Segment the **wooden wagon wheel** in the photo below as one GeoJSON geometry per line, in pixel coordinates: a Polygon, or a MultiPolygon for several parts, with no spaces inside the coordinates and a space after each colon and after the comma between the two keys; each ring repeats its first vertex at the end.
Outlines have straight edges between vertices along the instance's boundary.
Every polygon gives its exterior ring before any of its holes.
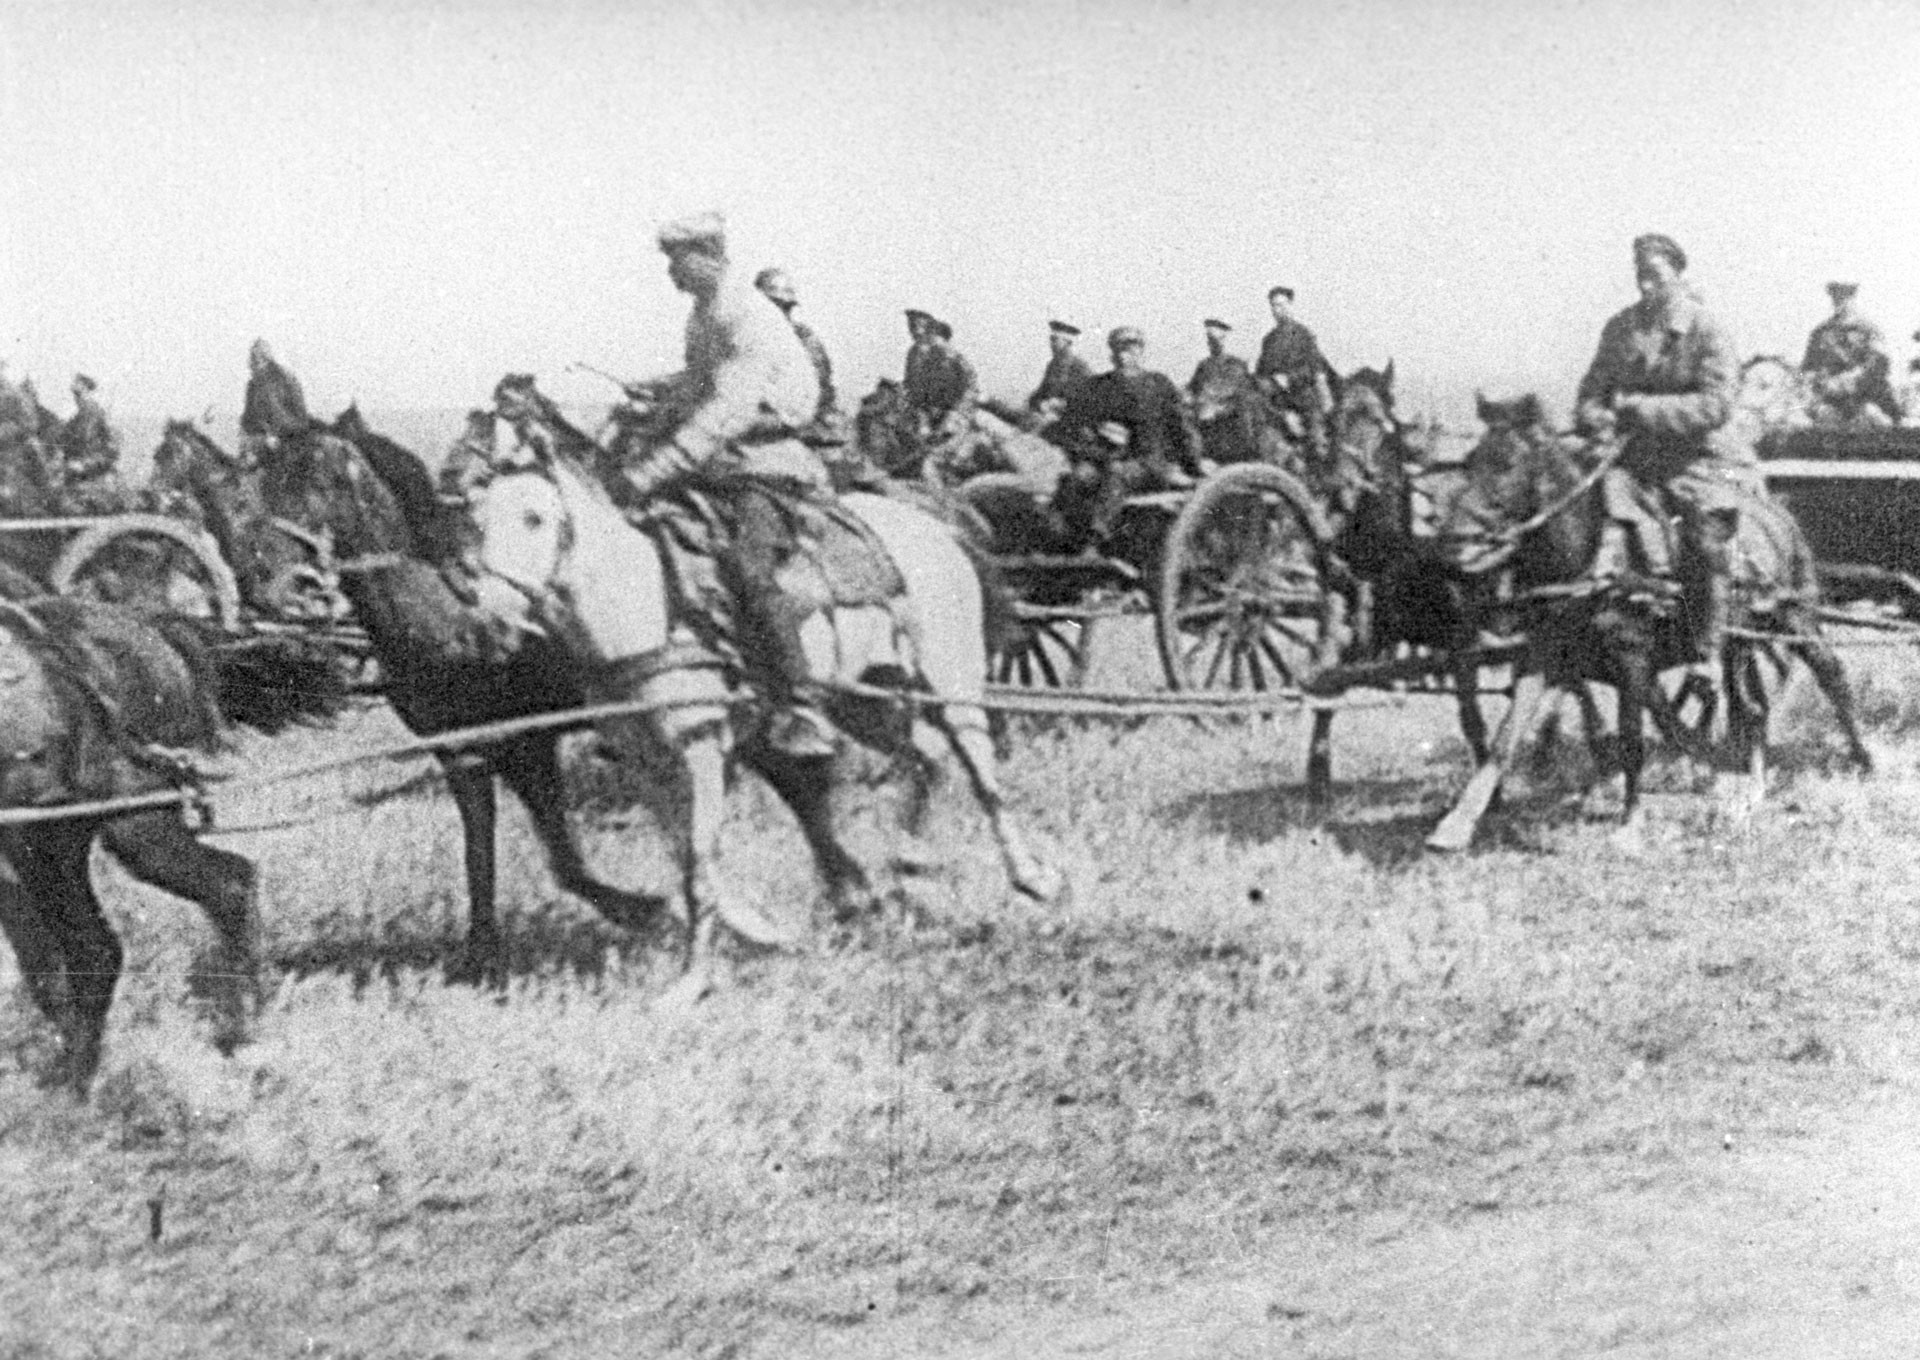
{"type": "Polygon", "coordinates": [[[1183,506],[1168,533],[1155,603],[1159,648],[1169,683],[1174,689],[1294,689],[1339,658],[1341,598],[1331,584],[1327,545],[1330,535],[1323,515],[1303,483],[1277,466],[1234,464],[1208,477],[1183,506]]]}
{"type": "Polygon", "coordinates": [[[227,631],[236,631],[242,619],[238,582],[211,537],[199,529],[161,515],[137,513],[109,517],[81,531],[64,547],[49,574],[49,585],[59,594],[126,603],[140,603],[211,618],[227,631]]]}
{"type": "Polygon", "coordinates": [[[1051,689],[1082,687],[1088,671],[1097,616],[1020,604],[1016,609],[1019,629],[1011,642],[991,659],[991,676],[996,683],[1051,689]]]}

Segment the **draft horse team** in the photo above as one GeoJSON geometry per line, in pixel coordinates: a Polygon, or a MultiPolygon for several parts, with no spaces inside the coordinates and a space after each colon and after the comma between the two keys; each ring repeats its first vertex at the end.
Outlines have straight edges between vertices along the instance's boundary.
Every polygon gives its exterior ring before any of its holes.
{"type": "MultiPolygon", "coordinates": [[[[661,231],[670,280],[691,299],[683,372],[634,387],[609,440],[577,430],[525,374],[504,379],[436,483],[418,459],[350,415],[331,427],[295,420],[232,460],[191,426],[170,426],[159,468],[237,566],[251,610],[321,621],[352,611],[378,664],[384,698],[415,733],[431,734],[617,699],[635,710],[602,726],[602,748],[642,769],[660,797],[680,873],[671,895],[617,889],[588,873],[568,823],[553,729],[439,754],[462,824],[471,917],[458,975],[499,981],[505,970],[495,913],[495,778],[526,804],[558,881],[622,927],[670,926],[683,952],[685,994],[709,987],[718,932],[767,948],[790,943],[786,930],[725,888],[716,859],[726,792],[742,767],[762,777],[797,818],[837,918],[855,924],[884,905],[873,873],[846,846],[832,804],[834,756],[846,740],[882,753],[909,776],[901,827],[916,832],[944,757],[954,757],[999,846],[1010,887],[1040,903],[1057,897],[1063,880],[1006,804],[984,686],[1006,604],[978,515],[936,488],[886,483],[837,495],[816,446],[820,371],[786,315],[730,267],[721,221],[707,214],[661,231]]],[[[1717,439],[1733,413],[1731,348],[1684,277],[1685,255],[1668,237],[1641,237],[1633,247],[1640,300],[1609,322],[1581,392],[1577,434],[1549,430],[1537,401],[1481,405],[1487,434],[1448,482],[1430,534],[1393,522],[1368,543],[1368,493],[1408,485],[1387,374],[1352,388],[1311,457],[1356,478],[1317,477],[1329,539],[1381,589],[1381,607],[1431,616],[1347,637],[1350,662],[1414,645],[1448,650],[1478,768],[1431,844],[1465,847],[1551,688],[1599,681],[1618,689],[1627,817],[1637,811],[1645,713],[1683,750],[1709,755],[1659,680],[1672,667],[1724,681],[1735,758],[1758,771],[1770,676],[1791,654],[1805,658],[1839,713],[1853,759],[1868,768],[1841,665],[1818,632],[1814,566],[1795,525],[1717,439]],[[1514,699],[1490,747],[1475,706],[1477,639],[1504,634],[1514,699]]],[[[0,806],[34,810],[168,788],[237,723],[270,732],[338,710],[342,670],[323,639],[298,632],[247,636],[121,606],[46,598],[19,580],[0,609],[0,806]]],[[[139,878],[202,904],[221,942],[218,1041],[239,1043],[254,975],[254,867],[241,855],[201,844],[174,811],[96,812],[0,827],[0,916],[29,990],[61,1039],[45,1080],[84,1095],[96,1071],[122,950],[93,892],[87,857],[97,842],[139,878]]],[[[1254,457],[1286,458],[1286,441],[1250,439],[1254,457]]]]}

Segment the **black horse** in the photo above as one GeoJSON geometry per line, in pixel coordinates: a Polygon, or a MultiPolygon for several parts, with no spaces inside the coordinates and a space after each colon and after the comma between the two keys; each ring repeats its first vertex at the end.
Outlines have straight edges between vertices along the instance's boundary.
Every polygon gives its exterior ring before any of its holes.
{"type": "MultiPolygon", "coordinates": [[[[179,752],[213,753],[224,744],[228,722],[269,732],[334,711],[344,693],[333,655],[324,646],[288,636],[235,643],[197,620],[139,614],[116,605],[46,597],[26,603],[0,602],[0,672],[8,681],[0,721],[0,808],[17,809],[81,803],[164,790],[176,782],[179,752]]],[[[198,841],[178,812],[170,809],[111,818],[98,815],[0,826],[0,856],[12,875],[0,878],[0,921],[33,1001],[59,1032],[62,1049],[41,1080],[84,1096],[99,1065],[106,1019],[123,962],[123,949],[93,890],[88,858],[97,841],[136,879],[193,901],[204,909],[218,934],[216,1040],[224,1052],[242,1041],[254,978],[255,870],[249,859],[198,841]]]]}
{"type": "MultiPolygon", "coordinates": [[[[463,539],[464,514],[439,499],[418,457],[386,440],[386,461],[409,469],[382,477],[363,446],[323,432],[280,449],[262,484],[269,512],[331,542],[343,589],[380,665],[385,697],[408,728],[421,735],[574,707],[584,702],[569,659],[544,637],[502,634],[490,617],[477,610],[456,554],[442,555],[463,539]]],[[[496,915],[496,775],[526,804],[557,882],[621,926],[638,927],[653,921],[664,900],[618,889],[590,875],[568,824],[556,733],[546,730],[437,756],[462,821],[470,910],[467,948],[449,972],[462,979],[503,980],[505,962],[496,915]]]]}
{"type": "MultiPolygon", "coordinates": [[[[1416,675],[1426,663],[1399,655],[1408,651],[1441,657],[1455,692],[1462,733],[1477,764],[1487,756],[1487,729],[1479,704],[1478,631],[1468,610],[1461,582],[1438,558],[1431,540],[1415,532],[1413,485],[1420,459],[1394,409],[1393,363],[1382,369],[1363,368],[1336,382],[1328,455],[1323,467],[1298,469],[1324,509],[1339,610],[1337,619],[1343,664],[1309,682],[1308,689],[1332,693],[1373,673],[1416,675]]],[[[1308,795],[1316,802],[1325,802],[1331,793],[1331,733],[1333,710],[1315,711],[1307,767],[1308,795]]]]}
{"type": "MultiPolygon", "coordinates": [[[[1705,761],[1713,755],[1683,723],[1659,681],[1660,672],[1691,660],[1694,628],[1686,607],[1655,581],[1598,582],[1589,574],[1611,517],[1598,449],[1553,435],[1536,398],[1504,403],[1481,401],[1478,412],[1488,431],[1466,460],[1466,482],[1442,523],[1442,548],[1457,570],[1481,578],[1507,570],[1525,641],[1516,663],[1514,700],[1492,746],[1458,803],[1428,840],[1437,849],[1462,849],[1541,712],[1546,693],[1594,679],[1619,692],[1618,742],[1625,783],[1623,819],[1637,815],[1644,756],[1643,718],[1651,715],[1665,738],[1705,761]]],[[[1733,551],[1739,600],[1735,627],[1722,655],[1732,766],[1761,782],[1769,708],[1768,671],[1783,672],[1791,655],[1803,659],[1836,711],[1853,763],[1864,773],[1873,767],[1860,736],[1846,672],[1818,626],[1819,591],[1811,551],[1788,512],[1756,490],[1745,497],[1733,551]]]]}

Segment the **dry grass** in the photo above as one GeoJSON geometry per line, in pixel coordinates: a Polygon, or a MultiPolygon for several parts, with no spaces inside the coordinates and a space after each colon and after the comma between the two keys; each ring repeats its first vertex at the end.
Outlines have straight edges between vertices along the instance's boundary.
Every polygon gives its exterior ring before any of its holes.
{"type": "MultiPolygon", "coordinates": [[[[739,965],[734,985],[689,1013],[659,1004],[668,973],[549,885],[516,814],[506,825],[514,983],[503,999],[443,986],[438,965],[462,924],[455,818],[439,789],[401,769],[351,774],[259,806],[256,820],[324,820],[244,837],[263,862],[274,984],[253,1045],[222,1061],[204,1041],[187,975],[204,927],[186,908],[104,873],[134,961],[92,1108],[51,1105],[21,1074],[44,1040],[15,988],[0,1017],[0,1217],[20,1230],[0,1261],[0,1355],[793,1355],[884,1313],[925,1317],[929,1347],[982,1297],[1043,1305],[1116,1280],[1146,1289],[1248,1258],[1282,1231],[1387,1204],[1430,1215],[1567,1197],[1596,1169],[1654,1163],[1733,1118],[1785,1124],[1911,1057],[1919,929],[1904,908],[1920,883],[1920,783],[1901,659],[1877,655],[1864,688],[1885,773],[1870,784],[1827,775],[1824,715],[1802,695],[1789,706],[1785,784],[1751,824],[1731,825],[1671,766],[1660,771],[1646,835],[1624,843],[1581,815],[1568,770],[1524,788],[1479,853],[1438,861],[1417,848],[1462,770],[1448,706],[1424,699],[1343,726],[1340,805],[1316,824],[1298,802],[1302,732],[1290,724],[1026,730],[1009,776],[1016,803],[1068,868],[1071,899],[1049,910],[1006,900],[992,848],[963,800],[947,799],[933,833],[944,869],[903,884],[910,911],[855,945],[739,965]],[[147,1241],[151,1198],[163,1202],[163,1239],[147,1241]]],[[[811,904],[799,839],[754,789],[733,810],[727,864],[736,888],[791,914],[811,904]]],[[[586,818],[595,862],[620,881],[658,881],[666,872],[644,829],[602,809],[586,818]]],[[[861,847],[878,859],[891,843],[878,800],[852,794],[861,847]]],[[[1117,647],[1102,682],[1139,680],[1133,652],[1117,647]]],[[[292,760],[335,739],[303,733],[271,752],[292,760]]],[[[368,741],[390,721],[370,713],[350,735],[368,741]]]]}

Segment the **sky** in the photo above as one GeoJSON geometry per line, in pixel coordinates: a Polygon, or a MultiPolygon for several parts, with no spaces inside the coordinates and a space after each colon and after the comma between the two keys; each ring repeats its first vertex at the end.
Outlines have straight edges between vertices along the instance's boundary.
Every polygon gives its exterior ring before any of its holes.
{"type": "Polygon", "coordinates": [[[1265,290],[1284,281],[1338,368],[1396,360],[1405,405],[1464,422],[1476,390],[1536,390],[1564,407],[1606,316],[1633,299],[1630,239],[1652,229],[1681,240],[1695,280],[1747,353],[1798,353],[1834,278],[1856,280],[1904,366],[1920,302],[1920,4],[1874,0],[1136,0],[943,3],[865,0],[371,4],[350,0],[131,3],[0,1],[0,350],[61,410],[72,371],[93,374],[111,411],[148,417],[235,411],[256,335],[300,376],[316,410],[482,405],[500,373],[530,369],[561,400],[603,401],[612,389],[569,365],[583,361],[631,377],[675,368],[687,303],[669,287],[653,236],[660,222],[708,207],[725,212],[738,266],[784,265],[852,395],[901,370],[907,306],[948,318],[988,392],[1022,398],[1040,377],[1050,317],[1076,322],[1097,365],[1110,326],[1142,326],[1150,362],[1183,382],[1202,352],[1201,318],[1234,322],[1233,348],[1251,356],[1266,325],[1265,290]]]}

